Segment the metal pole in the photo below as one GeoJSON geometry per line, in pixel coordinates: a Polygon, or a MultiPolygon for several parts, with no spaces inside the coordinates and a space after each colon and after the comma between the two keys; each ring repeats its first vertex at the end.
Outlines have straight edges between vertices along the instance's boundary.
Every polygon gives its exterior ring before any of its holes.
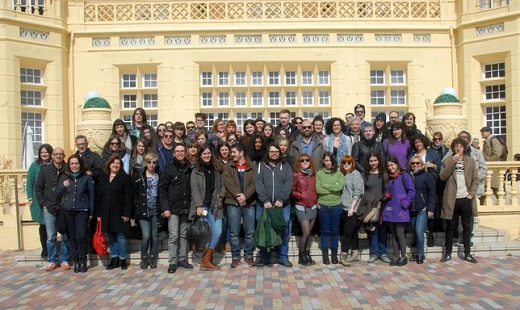
{"type": "Polygon", "coordinates": [[[15,181],[14,179],[15,185],[15,205],[16,223],[18,242],[18,251],[22,251],[23,249],[23,244],[21,238],[22,233],[21,230],[21,225],[19,207],[18,188],[18,179],[15,175],[15,181]]]}

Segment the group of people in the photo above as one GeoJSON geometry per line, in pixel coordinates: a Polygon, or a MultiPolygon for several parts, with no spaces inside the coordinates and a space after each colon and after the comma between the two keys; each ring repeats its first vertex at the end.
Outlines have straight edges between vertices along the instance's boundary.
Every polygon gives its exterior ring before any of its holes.
{"type": "Polygon", "coordinates": [[[477,199],[483,194],[487,160],[500,160],[495,156],[502,153],[488,127],[482,128],[483,151],[470,145],[471,135],[464,130],[448,147],[444,146],[442,133],[436,132],[430,141],[417,127],[413,113],[405,113],[400,122],[398,111],[389,112],[389,123],[384,113],[378,114],[372,124],[365,120],[365,107],[360,104],[344,119],[334,117],[326,121],[319,115],[313,119],[290,118],[290,110],[281,110],[277,127],[261,119],[245,121],[241,131],[234,121],[215,120],[211,130],[206,129],[206,115],[195,113],[195,121],[158,124],[156,129],[148,125],[144,108],[136,108],[129,126],[120,119],[114,120],[112,133],[100,154],[90,151],[86,136],[78,135],[75,140],[77,151],[66,159],[64,149],[44,144],[39,148],[38,159],[28,170],[27,191],[33,219],[40,223],[42,254],[50,261],[45,270],[70,269],[69,261],[73,262],[73,272],[87,272],[88,240],[97,221],[109,238],[110,260],[105,269],[127,269],[126,235],[133,219],[142,230],[140,268],[157,268],[159,226],[167,227],[169,259],[168,272],[175,273],[178,268],[193,268],[188,259],[188,227],[195,218],[202,218],[210,224],[211,234],[201,243],[203,252],[200,268],[210,270],[221,269],[212,259],[219,243],[229,242],[232,255],[231,268],[239,267],[243,256],[245,266],[270,266],[274,262],[290,268],[289,247],[292,223],[301,227],[298,264],[308,266],[316,263],[310,254],[311,234],[319,232],[323,263],[349,265],[360,260],[359,238],[369,238],[369,264],[379,260],[394,266],[407,265],[405,230],[410,222],[415,236],[413,260],[421,265],[425,260],[425,243],[432,247],[434,226],[442,219],[446,229],[445,251],[441,262],[451,260],[453,241],[457,237],[459,216],[463,227],[464,260],[477,263],[470,250],[473,217],[477,215],[477,199]],[[392,235],[393,255],[387,255],[387,231],[392,235]],[[62,235],[59,256],[56,244],[57,229],[62,235]],[[266,227],[274,229],[277,238],[268,237],[266,227]],[[253,253],[258,247],[261,259],[255,261],[253,253]],[[270,251],[276,250],[276,260],[270,251]],[[424,235],[429,231],[427,243],[424,235]]]}

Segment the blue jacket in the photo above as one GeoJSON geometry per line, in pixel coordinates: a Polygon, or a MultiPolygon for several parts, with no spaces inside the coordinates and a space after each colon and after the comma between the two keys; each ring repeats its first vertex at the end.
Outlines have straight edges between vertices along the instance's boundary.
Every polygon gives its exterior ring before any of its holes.
{"type": "Polygon", "coordinates": [[[409,209],[414,199],[416,193],[412,179],[408,172],[402,171],[395,179],[390,178],[386,186],[386,192],[391,193],[391,199],[384,205],[382,219],[387,222],[405,223],[410,221],[409,209]]]}
{"type": "Polygon", "coordinates": [[[416,192],[413,206],[411,207],[411,211],[421,211],[425,209],[428,211],[434,212],[435,210],[437,198],[436,193],[436,182],[433,175],[423,169],[411,173],[412,179],[413,179],[416,192]]]}
{"type": "MultiPolygon", "coordinates": [[[[425,162],[430,162],[436,165],[436,169],[428,169],[428,172],[432,173],[432,174],[436,181],[439,179],[439,173],[441,168],[442,162],[441,163],[442,158],[439,158],[437,151],[434,149],[428,148],[426,151],[425,162]]],[[[414,149],[409,155],[407,159],[410,160],[412,156],[413,156],[417,153],[414,149]]]]}
{"type": "Polygon", "coordinates": [[[91,175],[87,175],[81,172],[76,178],[68,171],[60,176],[57,195],[61,198],[61,204],[60,208],[67,210],[85,211],[89,212],[89,215],[94,216],[95,206],[95,188],[94,181],[91,175]],[[67,179],[70,185],[66,188],[63,184],[67,179]]]}

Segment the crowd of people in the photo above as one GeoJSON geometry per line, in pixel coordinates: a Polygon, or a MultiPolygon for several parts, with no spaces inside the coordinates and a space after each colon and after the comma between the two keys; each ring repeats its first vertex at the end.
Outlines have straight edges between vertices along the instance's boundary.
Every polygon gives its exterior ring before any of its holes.
{"type": "MultiPolygon", "coordinates": [[[[483,195],[487,161],[501,160],[502,146],[487,127],[482,128],[483,148],[475,147],[469,133],[463,130],[448,148],[444,143],[442,132],[435,132],[430,140],[416,126],[414,113],[405,113],[400,122],[398,112],[382,113],[377,115],[372,124],[365,119],[365,107],[359,103],[344,119],[336,117],[326,120],[318,115],[314,119],[290,118],[290,110],[281,110],[277,127],[261,119],[246,120],[240,129],[234,120],[215,119],[211,129],[206,128],[206,114],[195,113],[195,121],[160,123],[156,129],[148,124],[145,109],[137,108],[133,113],[131,126],[118,119],[114,121],[112,132],[100,155],[89,149],[87,137],[79,134],[75,139],[77,151],[66,159],[63,148],[42,144],[39,149],[37,161],[28,169],[27,190],[33,220],[40,223],[41,255],[49,260],[46,270],[73,268],[74,272],[87,272],[88,241],[97,222],[101,222],[102,231],[109,237],[110,259],[106,269],[127,269],[127,234],[133,221],[137,223],[141,233],[141,269],[157,268],[159,230],[167,231],[169,258],[167,271],[174,274],[178,268],[194,268],[188,259],[188,227],[196,217],[206,219],[211,229],[210,235],[199,243],[202,248],[201,269],[216,270],[221,269],[212,259],[220,244],[229,244],[232,257],[231,267],[235,268],[243,264],[250,267],[270,266],[275,262],[286,267],[294,266],[289,259],[289,239],[298,226],[298,265],[309,266],[316,263],[310,254],[311,236],[319,233],[323,263],[348,266],[360,260],[359,240],[367,237],[369,244],[368,264],[380,260],[393,266],[407,265],[405,231],[410,223],[415,237],[412,260],[419,264],[425,263],[425,245],[434,246],[433,231],[446,230],[445,250],[441,262],[450,261],[454,242],[458,240],[459,217],[462,224],[464,261],[478,263],[471,252],[473,217],[477,215],[478,198],[483,195]],[[387,255],[387,233],[391,236],[393,255],[387,255]],[[62,236],[59,251],[56,240],[58,230],[62,236]],[[256,248],[260,253],[258,261],[253,258],[256,248]]],[[[499,186],[492,182],[493,192],[499,186]]]]}

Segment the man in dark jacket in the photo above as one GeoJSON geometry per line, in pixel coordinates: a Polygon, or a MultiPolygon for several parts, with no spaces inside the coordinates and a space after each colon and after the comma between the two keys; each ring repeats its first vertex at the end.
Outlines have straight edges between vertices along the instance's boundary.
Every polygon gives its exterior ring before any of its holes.
{"type": "Polygon", "coordinates": [[[168,218],[168,224],[169,236],[168,240],[169,258],[169,264],[168,273],[175,273],[178,267],[182,267],[188,269],[194,268],[187,260],[187,249],[188,243],[187,236],[188,216],[190,207],[191,195],[190,179],[192,168],[193,168],[190,162],[185,159],[186,149],[183,144],[177,144],[174,148],[174,156],[173,163],[167,166],[160,176],[159,185],[161,213],[163,217],[168,218]]]}
{"type": "Polygon", "coordinates": [[[373,125],[370,124],[365,126],[363,132],[363,136],[360,141],[353,144],[352,151],[352,156],[356,163],[356,168],[362,175],[365,171],[365,161],[369,154],[374,153],[380,155],[382,160],[384,161],[384,157],[382,147],[382,143],[378,142],[375,136],[375,131],[373,125]]]}
{"type": "Polygon", "coordinates": [[[50,272],[59,266],[61,260],[61,269],[68,270],[71,268],[68,262],[69,258],[69,252],[67,239],[65,235],[62,235],[60,254],[60,258],[58,261],[56,245],[57,234],[56,225],[56,215],[59,205],[58,196],[57,194],[59,177],[65,172],[64,157],[65,156],[63,148],[58,147],[54,149],[52,156],[52,161],[48,164],[42,167],[36,180],[35,187],[36,196],[39,206],[43,207],[43,212],[47,234],[47,240],[46,244],[47,248],[49,265],[45,269],[50,272]]]}
{"type": "Polygon", "coordinates": [[[275,131],[278,135],[283,128],[287,134],[291,134],[293,138],[296,138],[300,132],[296,126],[292,124],[290,116],[290,111],[287,109],[282,109],[279,113],[279,123],[277,127],[276,126],[275,131]]]}
{"type": "Polygon", "coordinates": [[[97,153],[90,150],[88,146],[88,141],[86,136],[82,135],[78,135],[75,139],[77,150],[76,154],[82,158],[87,174],[91,175],[95,183],[97,184],[99,176],[102,172],[104,168],[105,163],[101,156],[97,153]]]}
{"type": "MultiPolygon", "coordinates": [[[[287,223],[287,228],[285,232],[282,236],[282,244],[278,249],[278,263],[287,267],[292,267],[292,263],[288,259],[289,240],[291,231],[290,218],[290,196],[292,191],[293,179],[293,172],[289,164],[280,160],[281,151],[278,146],[271,144],[267,149],[266,155],[264,160],[258,164],[255,175],[255,181],[256,191],[258,195],[257,216],[257,220],[259,220],[264,209],[268,209],[274,207],[283,208],[283,215],[287,223]]],[[[257,264],[258,268],[270,264],[270,254],[265,248],[261,248],[262,261],[257,264]]]]}
{"type": "Polygon", "coordinates": [[[240,263],[240,248],[239,237],[241,222],[243,222],[244,234],[244,252],[245,262],[248,266],[252,267],[256,265],[253,259],[253,239],[255,228],[255,209],[256,201],[255,180],[254,175],[256,170],[256,166],[254,162],[247,159],[244,153],[244,147],[241,145],[234,145],[231,149],[231,157],[234,161],[229,161],[228,165],[224,165],[224,169],[222,177],[226,191],[224,201],[227,208],[227,218],[229,230],[230,230],[232,259],[231,268],[236,268],[240,263]]]}
{"type": "Polygon", "coordinates": [[[306,154],[312,157],[316,165],[317,169],[320,169],[322,164],[322,158],[325,151],[324,147],[322,142],[317,136],[313,135],[313,130],[311,122],[308,120],[304,120],[302,124],[302,128],[301,133],[297,136],[295,141],[290,146],[289,154],[295,158],[302,154],[306,154]]]}

